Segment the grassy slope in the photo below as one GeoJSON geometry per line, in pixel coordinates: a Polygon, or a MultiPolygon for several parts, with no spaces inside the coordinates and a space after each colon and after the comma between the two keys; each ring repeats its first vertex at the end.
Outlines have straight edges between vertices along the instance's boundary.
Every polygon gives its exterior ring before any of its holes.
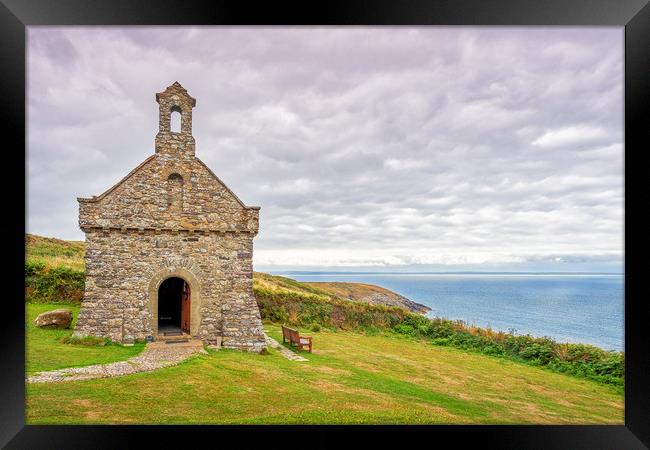
{"type": "MultiPolygon", "coordinates": [[[[285,277],[256,272],[254,276],[254,289],[259,290],[265,290],[273,292],[292,292],[317,299],[332,300],[350,300],[358,302],[386,305],[385,301],[379,302],[379,298],[390,301],[393,306],[405,307],[403,297],[389,290],[379,286],[362,283],[340,282],[301,282],[285,277]]],[[[431,310],[427,307],[411,301],[412,307],[417,307],[418,311],[423,312],[431,310]]]]}
{"type": "Polygon", "coordinates": [[[396,296],[396,294],[389,290],[375,285],[360,283],[336,282],[304,282],[303,284],[328,292],[343,298],[349,298],[355,300],[361,299],[369,294],[375,293],[396,296]]]}
{"type": "MultiPolygon", "coordinates": [[[[391,291],[377,286],[360,283],[302,283],[288,278],[256,272],[254,276],[254,288],[275,292],[295,292],[317,299],[347,299],[358,301],[375,294],[381,294],[391,298],[398,298],[399,296],[391,291]]],[[[85,243],[81,241],[69,241],[26,234],[25,239],[27,263],[42,264],[49,268],[65,268],[77,271],[85,271],[84,263],[85,243]]],[[[56,299],[56,291],[48,294],[47,301],[67,301],[79,302],[83,294],[83,290],[75,286],[65,295],[69,298],[56,299]]],[[[33,286],[28,286],[29,295],[33,293],[35,297],[44,297],[43,290],[39,291],[33,286]]],[[[68,282],[66,278],[60,281],[64,283],[68,282]]]]}
{"type": "Polygon", "coordinates": [[[342,282],[304,282],[304,284],[327,292],[338,297],[355,301],[367,302],[377,304],[385,304],[388,300],[393,305],[403,307],[406,302],[410,303],[411,307],[415,307],[418,312],[424,313],[431,310],[427,306],[415,303],[385,288],[371,284],[342,282]],[[382,298],[381,303],[375,299],[382,298]]]}
{"type": "MultiPolygon", "coordinates": [[[[390,333],[368,336],[357,333],[324,331],[315,334],[315,352],[308,363],[289,362],[271,349],[271,357],[230,351],[221,351],[198,357],[179,366],[152,373],[103,380],[27,386],[27,420],[31,423],[258,423],[623,423],[623,396],[607,386],[506,360],[439,346],[390,333]]],[[[70,334],[71,330],[41,330],[30,324],[39,312],[63,306],[59,304],[27,304],[27,372],[123,360],[140,351],[142,347],[87,347],[60,343],[57,339],[70,334]]],[[[26,236],[27,259],[56,267],[65,267],[83,270],[83,244],[26,236]]],[[[254,283],[257,290],[299,294],[300,299],[338,301],[336,294],[290,279],[255,273],[254,283]]],[[[280,340],[278,325],[267,325],[270,334],[280,340]]],[[[79,307],[66,305],[73,309],[75,317],[79,307]]]]}
{"type": "Polygon", "coordinates": [[[78,270],[84,270],[84,265],[85,243],[82,241],[67,241],[54,238],[49,238],[28,234],[25,235],[26,252],[26,260],[33,262],[40,262],[52,267],[63,266],[78,270]]]}
{"type": "MultiPolygon", "coordinates": [[[[27,386],[27,420],[29,424],[62,423],[526,423],[623,424],[623,396],[602,385],[506,360],[437,346],[393,334],[366,336],[357,333],[323,331],[313,334],[315,346],[308,362],[292,362],[283,358],[274,350],[267,356],[224,350],[196,357],[180,365],[158,371],[110,379],[27,386]]],[[[266,324],[266,328],[271,336],[282,341],[278,326],[266,324]]]]}
{"type": "Polygon", "coordinates": [[[70,336],[75,323],[79,308],[77,305],[56,304],[26,304],[26,373],[30,373],[48,370],[53,370],[68,367],[78,367],[87,365],[112,362],[126,359],[137,354],[144,349],[144,344],[137,344],[132,347],[124,347],[119,345],[95,346],[74,345],[61,343],[60,339],[66,336],[70,336]],[[34,319],[42,312],[60,308],[67,308],[73,310],[73,322],[70,329],[42,329],[34,325],[34,319]]]}
{"type": "MultiPolygon", "coordinates": [[[[588,378],[615,386],[622,392],[624,385],[624,357],[623,353],[607,352],[595,347],[576,344],[560,344],[548,339],[525,336],[513,336],[442,319],[429,320],[420,315],[409,313],[404,309],[351,301],[341,298],[362,295],[377,287],[352,283],[341,287],[339,283],[332,283],[334,292],[324,290],[320,284],[312,285],[287,278],[260,273],[254,273],[253,289],[263,318],[276,323],[286,323],[296,326],[364,331],[389,330],[413,337],[426,339],[439,345],[444,345],[494,356],[499,355],[521,362],[547,367],[555,371],[588,378]]],[[[79,303],[83,295],[84,271],[63,264],[83,264],[83,243],[26,235],[28,260],[26,266],[26,299],[31,302],[46,303],[79,303]],[[69,258],[67,262],[59,259],[63,256],[69,258]],[[31,258],[43,258],[36,261],[31,258]]]]}
{"type": "Polygon", "coordinates": [[[253,283],[254,290],[266,290],[275,293],[296,293],[305,298],[310,298],[316,300],[329,300],[335,297],[332,293],[289,278],[258,272],[254,272],[253,283]]]}

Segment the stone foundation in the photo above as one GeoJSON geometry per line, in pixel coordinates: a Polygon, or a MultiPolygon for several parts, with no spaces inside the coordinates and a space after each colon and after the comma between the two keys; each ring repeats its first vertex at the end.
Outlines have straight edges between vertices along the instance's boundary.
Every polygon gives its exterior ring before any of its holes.
{"type": "Polygon", "coordinates": [[[87,231],[86,236],[86,289],[75,332],[77,336],[88,335],[102,336],[124,344],[158,334],[158,288],[165,279],[174,276],[184,279],[191,287],[190,335],[214,346],[220,338],[224,347],[260,351],[264,345],[264,336],[259,311],[252,292],[252,262],[250,256],[241,257],[242,253],[234,248],[252,249],[252,236],[238,233],[215,233],[189,238],[188,233],[169,235],[155,232],[87,231]]]}

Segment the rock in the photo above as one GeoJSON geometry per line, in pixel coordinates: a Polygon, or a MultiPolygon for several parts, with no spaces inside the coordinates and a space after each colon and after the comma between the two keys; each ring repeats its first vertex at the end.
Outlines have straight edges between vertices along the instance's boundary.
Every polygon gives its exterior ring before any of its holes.
{"type": "Polygon", "coordinates": [[[55,328],[59,328],[64,329],[69,328],[72,321],[73,317],[72,311],[67,309],[56,309],[58,310],[47,311],[41,314],[36,318],[34,322],[38,327],[55,328]]]}

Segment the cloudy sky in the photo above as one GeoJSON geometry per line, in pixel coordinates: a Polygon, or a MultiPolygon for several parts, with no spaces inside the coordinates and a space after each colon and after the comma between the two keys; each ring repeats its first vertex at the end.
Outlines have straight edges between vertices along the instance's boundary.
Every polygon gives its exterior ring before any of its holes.
{"type": "Polygon", "coordinates": [[[153,95],[178,80],[197,101],[193,123],[198,155],[246,204],[261,206],[260,232],[255,241],[254,261],[256,270],[329,268],[380,270],[575,270],[622,271],[623,248],[623,28],[371,27],[338,28],[334,27],[28,27],[28,68],[27,232],[82,241],[76,198],[101,194],[154,152],[158,105],[153,95]]]}

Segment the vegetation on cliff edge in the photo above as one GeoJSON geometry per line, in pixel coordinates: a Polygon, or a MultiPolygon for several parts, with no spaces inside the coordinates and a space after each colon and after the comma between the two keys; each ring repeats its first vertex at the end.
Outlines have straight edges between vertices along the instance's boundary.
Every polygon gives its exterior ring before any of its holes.
{"type": "MultiPolygon", "coordinates": [[[[458,348],[510,359],[593,380],[611,385],[621,392],[624,386],[624,353],[607,351],[590,345],[558,343],[549,338],[500,332],[471,326],[461,321],[452,321],[441,318],[431,319],[408,311],[402,308],[349,301],[339,296],[340,291],[334,292],[326,290],[323,285],[314,286],[284,277],[255,272],[253,280],[253,290],[265,322],[281,323],[313,329],[348,330],[372,334],[386,331],[429,341],[433,344],[458,348]]],[[[83,298],[84,280],[83,261],[84,243],[26,235],[25,291],[26,301],[37,303],[60,303],[79,304],[83,298]]]]}

